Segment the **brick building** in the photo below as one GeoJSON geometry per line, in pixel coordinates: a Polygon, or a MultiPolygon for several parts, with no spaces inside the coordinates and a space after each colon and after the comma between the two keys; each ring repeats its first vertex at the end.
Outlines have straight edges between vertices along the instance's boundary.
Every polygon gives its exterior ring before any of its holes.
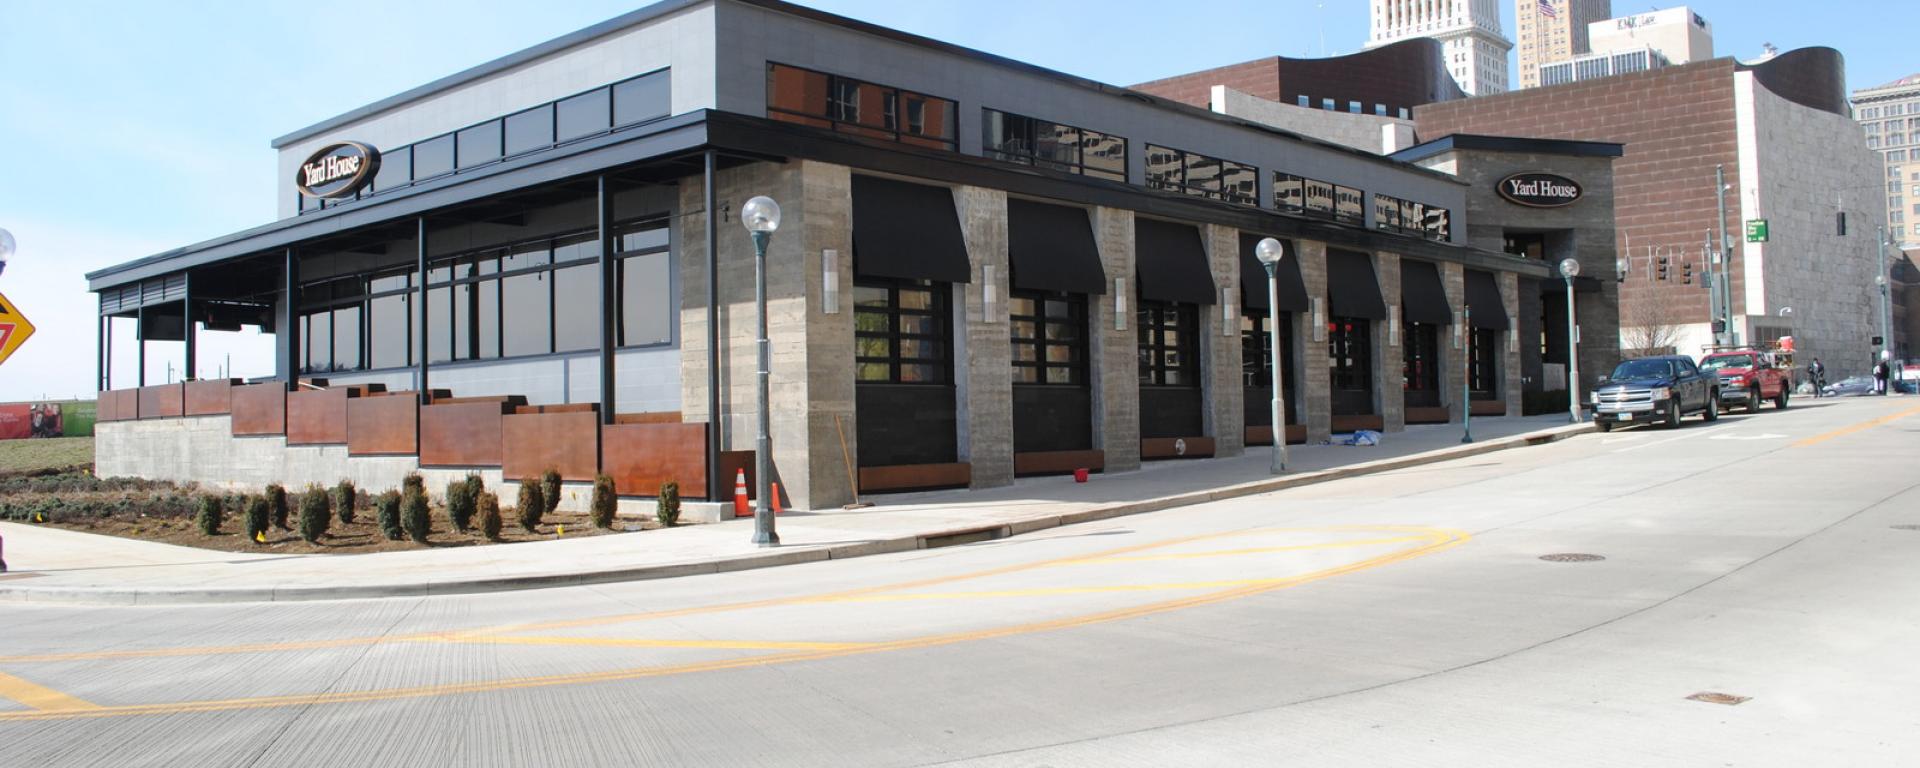
{"type": "Polygon", "coordinates": [[[1769,341],[1788,334],[1840,374],[1865,368],[1874,313],[1875,227],[1884,222],[1884,200],[1859,180],[1879,178],[1880,158],[1866,148],[1848,112],[1841,55],[1828,48],[1796,50],[1752,66],[1724,58],[1603,79],[1418,107],[1414,119],[1421,139],[1467,133],[1619,143],[1626,149],[1614,166],[1623,347],[1629,349],[1671,348],[1691,354],[1712,343],[1706,248],[1722,225],[1732,242],[1732,331],[1739,341],[1769,341]],[[1769,220],[1769,242],[1742,242],[1744,220],[1769,220]],[[1723,167],[1727,184],[1725,221],[1718,221],[1714,170],[1723,167]],[[1661,259],[1668,265],[1668,278],[1659,279],[1661,259]]]}

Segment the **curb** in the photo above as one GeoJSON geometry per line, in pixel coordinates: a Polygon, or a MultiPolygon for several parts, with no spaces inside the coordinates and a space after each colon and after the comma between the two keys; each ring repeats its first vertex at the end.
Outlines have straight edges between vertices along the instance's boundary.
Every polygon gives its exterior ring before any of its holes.
{"type": "Polygon", "coordinates": [[[1004,538],[1053,528],[1249,496],[1480,455],[1515,448],[1544,445],[1595,430],[1589,422],[1392,458],[1196,491],[987,525],[923,532],[908,536],[777,551],[716,560],[650,565],[597,571],[398,584],[249,588],[153,588],[0,586],[0,602],[106,605],[165,605],[254,602],[281,602],[463,595],[669,578],[738,571],[917,550],[1004,538]]]}

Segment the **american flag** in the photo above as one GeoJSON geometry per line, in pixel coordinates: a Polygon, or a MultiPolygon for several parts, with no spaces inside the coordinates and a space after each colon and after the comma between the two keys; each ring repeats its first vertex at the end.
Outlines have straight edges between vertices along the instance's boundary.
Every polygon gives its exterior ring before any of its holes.
{"type": "Polygon", "coordinates": [[[1543,16],[1557,19],[1557,12],[1552,0],[1539,0],[1538,5],[1538,13],[1543,16]]]}

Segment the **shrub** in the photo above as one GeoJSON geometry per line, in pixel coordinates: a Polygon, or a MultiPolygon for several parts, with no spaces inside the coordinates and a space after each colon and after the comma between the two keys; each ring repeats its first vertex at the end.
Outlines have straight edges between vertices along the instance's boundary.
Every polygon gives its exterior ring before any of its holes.
{"type": "Polygon", "coordinates": [[[431,532],[431,520],[427,498],[424,492],[410,489],[402,498],[402,523],[407,534],[415,543],[428,544],[428,536],[431,532]]]}
{"type": "Polygon", "coordinates": [[[477,473],[470,473],[466,476],[465,480],[469,488],[469,495],[477,501],[481,493],[486,490],[483,477],[477,473]]]}
{"type": "Polygon", "coordinates": [[[489,541],[498,541],[501,533],[503,522],[498,497],[491,492],[481,491],[476,498],[475,504],[481,532],[489,541]]]}
{"type": "Polygon", "coordinates": [[[562,479],[556,469],[548,468],[541,477],[540,484],[541,498],[544,504],[543,512],[550,514],[554,512],[560,500],[562,485],[562,479]]]}
{"type": "Polygon", "coordinates": [[[355,509],[357,501],[357,490],[350,480],[342,479],[334,488],[332,492],[332,502],[334,510],[339,520],[343,525],[352,523],[355,518],[355,509]]]}
{"type": "Polygon", "coordinates": [[[393,541],[402,540],[406,536],[401,521],[401,494],[396,491],[390,490],[381,494],[374,503],[380,528],[387,539],[393,541]]]}
{"type": "Polygon", "coordinates": [[[593,487],[590,508],[592,521],[595,526],[604,529],[612,529],[617,509],[617,496],[612,478],[604,473],[596,476],[593,487]]]}
{"type": "Polygon", "coordinates": [[[680,510],[680,503],[679,486],[675,480],[667,480],[660,488],[657,504],[657,519],[663,527],[670,527],[676,525],[680,510]]]}
{"type": "Polygon", "coordinates": [[[535,534],[544,514],[545,506],[539,483],[533,478],[526,478],[520,481],[516,507],[519,523],[524,530],[535,534]]]}
{"type": "Polygon", "coordinates": [[[468,530],[475,510],[475,498],[472,491],[472,485],[465,480],[457,480],[447,484],[445,500],[447,512],[452,527],[455,531],[464,532],[468,530]]]}
{"type": "Polygon", "coordinates": [[[402,491],[403,496],[409,492],[417,492],[425,496],[425,482],[423,477],[417,472],[410,472],[403,478],[402,491]]]}
{"type": "Polygon", "coordinates": [[[203,535],[210,536],[217,535],[224,516],[222,499],[218,496],[209,495],[201,498],[195,521],[198,528],[203,535]]]}
{"type": "Polygon", "coordinates": [[[269,527],[271,510],[269,501],[265,496],[249,497],[245,509],[245,528],[249,540],[259,542],[269,527]]]}
{"type": "Polygon", "coordinates": [[[274,526],[287,531],[292,530],[289,524],[289,516],[290,512],[287,494],[283,486],[276,483],[267,485],[265,492],[265,497],[269,505],[271,520],[274,526]]]}
{"type": "Polygon", "coordinates": [[[300,533],[303,539],[309,543],[316,543],[327,532],[332,516],[329,496],[326,490],[317,485],[310,484],[302,494],[299,503],[300,519],[300,533]]]}

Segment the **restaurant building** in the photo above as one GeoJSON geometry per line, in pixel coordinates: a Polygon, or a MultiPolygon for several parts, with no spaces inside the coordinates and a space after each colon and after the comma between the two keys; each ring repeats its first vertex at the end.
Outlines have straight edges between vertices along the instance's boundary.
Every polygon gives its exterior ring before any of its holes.
{"type": "Polygon", "coordinates": [[[1460,408],[1440,382],[1475,379],[1476,415],[1520,414],[1523,350],[1542,338],[1522,288],[1549,278],[1550,265],[1477,238],[1472,184],[1462,177],[1144,94],[773,0],[667,0],[279,137],[280,219],[259,227],[90,273],[101,316],[99,472],[238,485],[356,480],[366,489],[392,488],[407,471],[514,480],[556,467],[576,490],[603,472],[628,496],[650,496],[669,478],[693,498],[728,495],[736,466],[750,469],[757,422],[756,258],[741,206],[764,194],[784,212],[764,259],[773,477],[793,508],[833,508],[871,491],[1008,485],[1019,475],[1136,470],[1142,461],[1231,456],[1280,436],[1298,443],[1364,427],[1396,432],[1410,420],[1460,419],[1460,408]],[[197,378],[196,337],[250,326],[275,333],[277,376],[252,382],[197,378]],[[162,384],[110,365],[112,344],[177,343],[188,382],[162,384]],[[1274,303],[1253,246],[1268,236],[1285,245],[1274,303]],[[1268,418],[1272,365],[1279,364],[1287,393],[1284,430],[1268,418]]]}

